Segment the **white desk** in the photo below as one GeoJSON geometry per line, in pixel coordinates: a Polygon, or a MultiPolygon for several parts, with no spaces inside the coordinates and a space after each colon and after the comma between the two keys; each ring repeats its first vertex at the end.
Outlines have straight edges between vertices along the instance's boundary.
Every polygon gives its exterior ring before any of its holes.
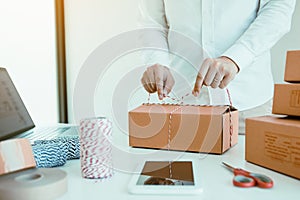
{"type": "MultiPolygon", "coordinates": [[[[128,183],[131,177],[130,173],[116,171],[113,177],[102,182],[95,180],[84,179],[81,177],[80,166],[80,161],[78,160],[67,161],[67,164],[60,168],[68,173],[68,192],[59,198],[61,200],[82,200],[86,199],[93,200],[118,199],[122,200],[127,199],[158,199],[163,198],[163,200],[170,199],[170,200],[183,199],[189,200],[190,199],[205,199],[209,200],[218,199],[228,199],[232,200],[239,199],[247,199],[251,200],[270,199],[274,200],[279,199],[287,199],[292,200],[300,198],[300,180],[295,179],[246,162],[244,158],[244,136],[239,136],[239,143],[223,155],[201,155],[201,159],[199,159],[199,154],[193,153],[183,153],[183,158],[195,160],[199,162],[201,174],[201,178],[203,185],[203,191],[201,195],[193,196],[168,196],[160,197],[152,195],[151,196],[141,195],[132,195],[128,193],[127,188],[128,183]],[[246,170],[265,174],[273,179],[275,186],[271,189],[261,189],[256,187],[252,188],[239,188],[232,185],[233,174],[221,165],[222,160],[234,166],[246,169],[246,170]]],[[[131,148],[129,146],[130,151],[134,153],[141,153],[145,155],[156,150],[150,150],[131,148]]],[[[122,157],[115,151],[113,155],[117,166],[122,164],[122,157]]],[[[164,151],[159,154],[176,154],[176,152],[170,152],[164,151]]],[[[127,160],[130,164],[135,165],[134,160],[127,160]]]]}

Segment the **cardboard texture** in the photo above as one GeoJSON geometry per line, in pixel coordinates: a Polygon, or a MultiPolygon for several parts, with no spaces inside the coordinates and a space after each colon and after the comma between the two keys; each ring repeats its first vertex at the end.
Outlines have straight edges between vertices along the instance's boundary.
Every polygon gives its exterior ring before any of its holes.
{"type": "Polygon", "coordinates": [[[229,106],[190,106],[149,104],[145,104],[129,112],[129,145],[135,147],[139,147],[161,149],[168,149],[168,144],[170,144],[170,150],[174,150],[211,153],[217,154],[221,154],[237,143],[238,137],[238,111],[231,107],[231,114],[233,129],[231,137],[230,134],[230,129],[229,106]]]}
{"type": "Polygon", "coordinates": [[[246,160],[253,163],[299,179],[300,179],[300,120],[298,119],[284,117],[266,116],[261,117],[251,118],[246,119],[246,160]]]}
{"type": "Polygon", "coordinates": [[[296,50],[298,51],[289,51],[287,52],[286,61],[285,72],[284,79],[287,83],[288,82],[300,83],[300,50],[296,50]]]}
{"type": "Polygon", "coordinates": [[[272,110],[273,114],[279,114],[295,116],[300,116],[300,84],[275,84],[274,96],[273,101],[273,108],[272,110]]]}

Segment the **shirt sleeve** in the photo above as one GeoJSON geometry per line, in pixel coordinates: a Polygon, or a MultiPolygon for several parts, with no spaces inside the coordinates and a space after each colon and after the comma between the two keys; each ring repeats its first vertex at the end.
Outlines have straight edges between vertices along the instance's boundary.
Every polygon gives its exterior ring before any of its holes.
{"type": "Polygon", "coordinates": [[[166,18],[165,13],[164,0],[140,0],[139,5],[139,16],[140,14],[139,21],[140,35],[138,40],[141,42],[142,50],[142,57],[144,64],[149,66],[155,64],[160,64],[164,66],[169,67],[170,59],[169,60],[168,39],[167,41],[168,33],[168,27],[166,18]]]}
{"type": "Polygon", "coordinates": [[[222,55],[228,57],[231,59],[239,66],[240,70],[250,65],[254,61],[256,57],[271,49],[280,38],[286,33],[290,30],[292,17],[295,6],[296,0],[270,0],[264,5],[259,9],[256,19],[253,22],[240,38],[222,55]]]}

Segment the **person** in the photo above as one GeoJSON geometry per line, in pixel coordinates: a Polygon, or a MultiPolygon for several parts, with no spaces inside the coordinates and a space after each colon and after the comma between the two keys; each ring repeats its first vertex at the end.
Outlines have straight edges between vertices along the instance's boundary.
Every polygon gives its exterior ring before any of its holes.
{"type": "Polygon", "coordinates": [[[271,68],[271,57],[270,50],[282,36],[290,30],[292,17],[296,1],[292,0],[279,1],[275,0],[226,0],[222,1],[204,0],[140,0],[141,25],[145,30],[141,37],[142,42],[147,46],[151,45],[157,49],[148,50],[144,55],[148,67],[144,72],[141,79],[144,89],[151,94],[157,92],[159,100],[165,99],[174,88],[176,79],[173,75],[187,76],[186,80],[193,80],[191,92],[195,97],[202,98],[205,103],[214,105],[219,104],[228,104],[229,99],[239,111],[239,134],[245,133],[245,118],[255,116],[270,114],[272,105],[273,89],[273,80],[271,68]],[[228,89],[230,95],[227,99],[224,87],[228,89]],[[202,52],[193,46],[201,46],[202,52]],[[186,61],[188,56],[191,62],[186,61]],[[193,71],[188,66],[192,65],[193,71]]]}

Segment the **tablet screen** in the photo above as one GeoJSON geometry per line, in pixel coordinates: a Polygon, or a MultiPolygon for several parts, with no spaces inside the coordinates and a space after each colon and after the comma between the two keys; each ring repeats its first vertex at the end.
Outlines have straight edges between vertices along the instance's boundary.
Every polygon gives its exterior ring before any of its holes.
{"type": "Polygon", "coordinates": [[[166,161],[147,161],[144,166],[136,184],[139,185],[170,185],[168,186],[177,185],[190,186],[194,186],[194,179],[192,163],[191,161],[176,161],[172,162],[166,161]]]}

